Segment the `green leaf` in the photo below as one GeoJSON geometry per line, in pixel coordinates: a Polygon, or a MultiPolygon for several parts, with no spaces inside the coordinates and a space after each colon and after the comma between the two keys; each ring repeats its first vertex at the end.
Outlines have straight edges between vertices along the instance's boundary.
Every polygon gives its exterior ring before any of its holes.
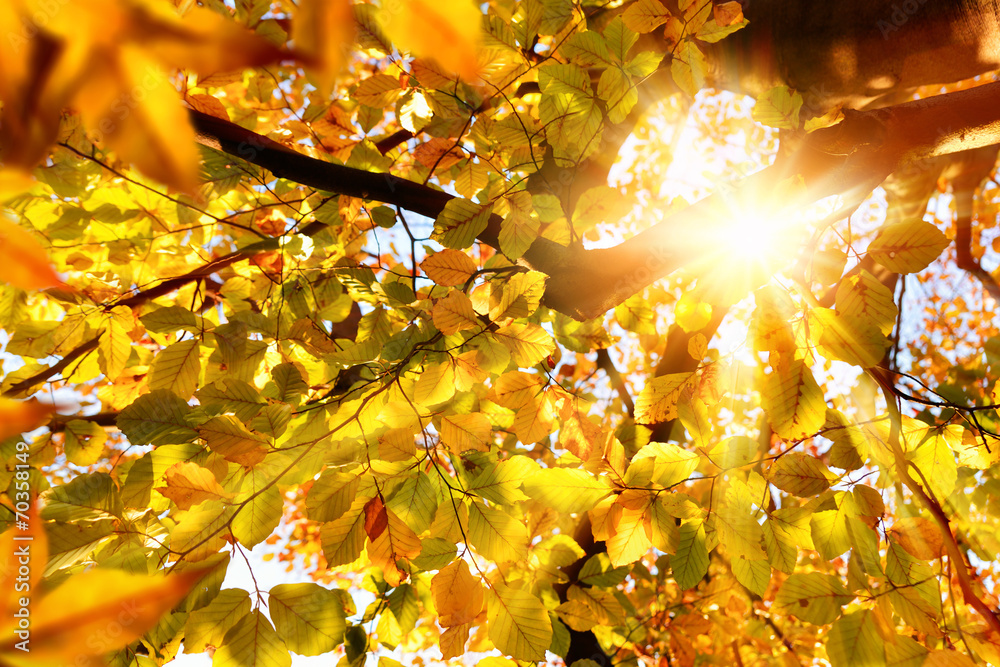
{"type": "Polygon", "coordinates": [[[803,103],[802,95],[786,86],[782,85],[775,87],[758,97],[752,112],[752,118],[758,122],[779,129],[795,129],[799,127],[799,113],[803,103]]]}
{"type": "Polygon", "coordinates": [[[790,614],[815,625],[824,625],[832,622],[840,616],[843,605],[851,601],[854,597],[836,577],[813,572],[791,574],[782,585],[775,598],[775,605],[783,614],[790,614]]]}
{"type": "Polygon", "coordinates": [[[168,390],[161,389],[142,395],[120,413],[117,419],[117,425],[133,445],[156,445],[189,442],[199,434],[188,425],[188,417],[192,411],[191,407],[182,399],[168,390]]]}
{"type": "Polygon", "coordinates": [[[604,553],[600,553],[589,558],[584,565],[579,574],[579,581],[590,586],[605,587],[611,587],[616,586],[624,580],[630,570],[630,567],[617,567],[613,566],[608,555],[604,553]]]}
{"type": "Polygon", "coordinates": [[[252,471],[245,478],[240,494],[235,499],[238,508],[231,524],[231,530],[234,537],[245,547],[252,548],[267,538],[277,527],[281,519],[283,507],[283,499],[274,481],[262,472],[252,471]]]}
{"type": "Polygon", "coordinates": [[[527,592],[511,588],[500,582],[493,584],[492,593],[489,597],[487,618],[489,637],[496,647],[503,653],[517,660],[534,661],[541,661],[545,659],[545,652],[551,644],[553,633],[548,613],[539,599],[527,592]]]}
{"type": "Polygon", "coordinates": [[[698,40],[708,43],[716,43],[731,34],[748,25],[749,21],[745,19],[726,26],[719,26],[714,19],[705,22],[697,31],[696,36],[698,40]]]}
{"type": "Polygon", "coordinates": [[[628,59],[628,54],[637,41],[639,36],[637,32],[627,27],[620,16],[617,16],[608,23],[603,32],[609,52],[613,59],[620,63],[625,63],[628,59]]]}
{"type": "Polygon", "coordinates": [[[832,667],[881,667],[886,665],[885,649],[886,643],[882,638],[877,628],[873,610],[861,610],[845,615],[834,623],[827,637],[826,648],[832,667]]]}
{"type": "Polygon", "coordinates": [[[543,93],[551,95],[568,95],[574,97],[587,98],[592,95],[590,78],[585,70],[578,66],[573,64],[550,62],[538,68],[538,76],[539,86],[543,93]]]}
{"type": "Polygon", "coordinates": [[[304,656],[317,656],[331,651],[342,642],[346,625],[341,600],[335,592],[313,583],[283,584],[272,587],[269,592],[268,609],[278,634],[290,650],[304,656]]]}
{"type": "Polygon", "coordinates": [[[154,390],[168,390],[185,399],[189,399],[196,389],[201,368],[199,353],[199,345],[197,340],[191,339],[172,344],[159,353],[154,359],[150,373],[149,387],[154,390]]]}
{"type": "Polygon", "coordinates": [[[558,49],[565,58],[583,67],[606,66],[611,65],[611,58],[604,37],[598,33],[590,30],[575,33],[558,49]]]}
{"type": "Polygon", "coordinates": [[[524,480],[524,490],[527,495],[562,513],[576,513],[590,510],[602,499],[610,495],[611,489],[602,481],[584,470],[565,468],[540,468],[524,480]]]}
{"type": "Polygon", "coordinates": [[[939,256],[950,241],[939,229],[932,224],[923,220],[912,220],[907,222],[893,223],[882,227],[877,236],[868,247],[868,253],[881,265],[896,273],[915,273],[924,269],[939,256]]]}
{"type": "Polygon", "coordinates": [[[357,497],[354,501],[348,511],[334,521],[323,524],[320,535],[320,539],[324,555],[330,568],[352,563],[359,558],[364,547],[366,535],[364,528],[365,524],[365,518],[364,507],[371,497],[357,497]]]}
{"type": "Polygon", "coordinates": [[[436,217],[432,238],[447,248],[460,249],[470,247],[476,238],[487,226],[492,210],[492,205],[480,205],[466,199],[456,198],[448,201],[441,213],[436,217]]]}
{"type": "Polygon", "coordinates": [[[226,634],[221,646],[216,650],[212,663],[213,667],[291,667],[292,660],[287,648],[261,610],[257,609],[242,618],[226,634]]]}
{"type": "Polygon", "coordinates": [[[808,365],[802,360],[791,360],[786,363],[782,363],[767,376],[761,389],[761,401],[774,431],[785,440],[799,440],[820,430],[825,423],[827,409],[822,390],[816,382],[808,365]]]}
{"type": "Polygon", "coordinates": [[[248,422],[254,418],[266,404],[257,389],[248,383],[234,378],[223,378],[205,386],[195,393],[203,409],[211,415],[216,415],[224,413],[233,413],[241,422],[248,422]]]}
{"type": "Polygon", "coordinates": [[[170,306],[152,311],[141,316],[140,320],[146,329],[158,333],[170,333],[176,331],[183,330],[195,333],[200,332],[204,325],[204,321],[189,310],[180,306],[170,306]]]}
{"type": "Polygon", "coordinates": [[[673,576],[678,586],[683,590],[691,589],[698,584],[708,572],[709,554],[706,545],[706,537],[703,522],[699,521],[681,523],[678,548],[676,555],[671,556],[670,563],[673,576]]]}
{"type": "Polygon", "coordinates": [[[224,589],[206,606],[189,614],[184,629],[184,647],[186,652],[195,653],[205,651],[208,645],[219,647],[226,633],[242,618],[251,612],[251,604],[248,592],[241,589],[224,589]]]}
{"type": "MultiPolygon", "coordinates": [[[[309,388],[298,365],[286,362],[279,364],[272,369],[271,374],[273,386],[272,392],[268,394],[270,398],[296,406],[300,397],[308,392],[309,388]]],[[[267,387],[272,388],[271,384],[267,387]]]]}

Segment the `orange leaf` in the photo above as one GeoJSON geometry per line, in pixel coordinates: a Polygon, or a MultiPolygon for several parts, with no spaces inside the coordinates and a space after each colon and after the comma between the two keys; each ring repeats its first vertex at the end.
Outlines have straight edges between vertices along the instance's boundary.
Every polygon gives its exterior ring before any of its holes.
{"type": "Polygon", "coordinates": [[[47,544],[41,521],[32,511],[25,520],[32,532],[30,540],[17,540],[28,535],[16,528],[0,536],[0,547],[3,551],[0,566],[4,595],[16,588],[10,584],[11,573],[19,570],[25,553],[30,566],[37,564],[37,573],[33,570],[28,580],[29,588],[3,601],[0,611],[0,662],[17,667],[56,667],[77,662],[81,656],[98,656],[123,647],[142,636],[183,599],[205,572],[197,569],[169,576],[127,574],[121,570],[95,569],[72,576],[50,593],[40,596],[35,594],[37,582],[47,558],[47,544]],[[18,611],[30,609],[30,634],[19,628],[18,611]],[[21,606],[22,600],[31,606],[21,606]],[[16,562],[18,570],[11,569],[16,562]]]}
{"type": "Polygon", "coordinates": [[[37,601],[32,600],[31,617],[30,653],[25,653],[15,648],[18,639],[12,623],[8,622],[0,633],[0,654],[5,662],[35,667],[58,666],[73,663],[81,655],[100,655],[123,647],[142,636],[186,596],[188,592],[204,574],[199,570],[168,576],[134,575],[118,570],[95,569],[72,577],[52,592],[37,601]]]}
{"type": "Polygon", "coordinates": [[[36,400],[18,401],[0,397],[0,441],[35,429],[44,424],[55,409],[52,405],[42,404],[36,400]]]}
{"type": "Polygon", "coordinates": [[[293,37],[297,50],[314,62],[313,75],[321,92],[328,95],[331,90],[336,77],[343,67],[354,37],[355,28],[352,8],[349,0],[300,0],[293,26],[293,37]]]}
{"type": "Polygon", "coordinates": [[[713,14],[716,24],[723,27],[735,24],[741,22],[744,18],[741,4],[735,0],[714,5],[713,10],[713,14]]]}
{"type": "Polygon", "coordinates": [[[911,555],[922,560],[933,560],[943,555],[943,537],[937,525],[930,520],[920,517],[908,517],[896,520],[889,533],[902,548],[911,555]]]}
{"type": "Polygon", "coordinates": [[[481,38],[482,13],[472,0],[402,0],[383,11],[385,18],[384,28],[386,33],[401,49],[409,51],[418,56],[432,57],[449,69],[458,73],[467,80],[474,79],[478,75],[477,60],[477,51],[481,38]]]}
{"type": "Polygon", "coordinates": [[[366,503],[364,507],[365,517],[364,529],[369,538],[374,541],[385,531],[388,523],[387,511],[380,497],[376,496],[366,503]]]}
{"type": "Polygon", "coordinates": [[[74,101],[90,131],[143,173],[169,186],[191,193],[197,188],[200,160],[195,141],[195,134],[180,95],[171,83],[164,69],[139,48],[125,45],[101,60],[101,66],[92,68],[74,101]]]}
{"type": "Polygon", "coordinates": [[[0,280],[25,290],[35,290],[62,285],[61,281],[52,268],[46,251],[32,234],[5,216],[0,216],[0,280]]]}

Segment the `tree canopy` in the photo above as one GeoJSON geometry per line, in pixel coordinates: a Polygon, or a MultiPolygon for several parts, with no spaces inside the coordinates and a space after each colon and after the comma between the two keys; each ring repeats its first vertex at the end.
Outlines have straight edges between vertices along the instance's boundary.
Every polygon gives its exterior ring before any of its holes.
{"type": "Polygon", "coordinates": [[[704,665],[954,666],[1000,662],[997,576],[1000,467],[997,187],[991,179],[1000,140],[1000,18],[989,2],[850,1],[834,9],[798,0],[489,0],[297,0],[11,0],[0,4],[0,457],[1,662],[14,665],[162,666],[179,653],[210,653],[214,667],[288,667],[296,656],[328,656],[341,665],[455,664],[704,665]],[[301,575],[302,583],[223,587],[228,569],[247,565],[253,548],[301,575]]]}

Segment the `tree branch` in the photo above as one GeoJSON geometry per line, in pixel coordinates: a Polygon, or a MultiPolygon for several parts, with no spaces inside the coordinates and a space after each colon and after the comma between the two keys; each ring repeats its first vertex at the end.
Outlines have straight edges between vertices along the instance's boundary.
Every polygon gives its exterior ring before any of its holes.
{"type": "MultiPolygon", "coordinates": [[[[809,134],[795,154],[744,180],[736,192],[727,197],[711,196],[613,248],[588,250],[578,247],[566,248],[545,239],[537,239],[524,255],[522,262],[550,276],[543,301],[549,307],[579,319],[595,318],[655,281],[682,267],[697,275],[707,273],[724,259],[717,250],[717,243],[735,213],[728,204],[734,197],[776,214],[836,194],[860,201],[901,164],[1000,142],[1000,82],[873,111],[850,112],[841,124],[809,134]],[[807,187],[803,193],[776,201],[774,193],[789,192],[782,184],[795,175],[801,175],[807,187]]],[[[432,218],[440,213],[452,195],[395,176],[362,171],[312,158],[225,120],[191,110],[200,142],[269,170],[276,175],[316,189],[389,203],[432,218]]],[[[477,240],[499,249],[500,216],[493,215],[477,240]]]]}
{"type": "Polygon", "coordinates": [[[877,368],[871,368],[867,371],[880,386],[890,414],[890,424],[889,445],[893,452],[899,476],[902,482],[927,510],[935,521],[942,536],[946,552],[957,576],[964,601],[975,609],[994,633],[1000,636],[1000,617],[974,592],[972,579],[965,556],[950,528],[950,522],[939,502],[930,494],[910,474],[908,468],[910,463],[906,458],[899,441],[901,429],[901,415],[897,401],[895,386],[890,376],[877,368]]]}
{"type": "Polygon", "coordinates": [[[100,335],[72,349],[60,360],[51,366],[13,385],[3,392],[3,397],[17,397],[27,393],[32,388],[59,373],[76,359],[93,350],[98,346],[100,335]]]}

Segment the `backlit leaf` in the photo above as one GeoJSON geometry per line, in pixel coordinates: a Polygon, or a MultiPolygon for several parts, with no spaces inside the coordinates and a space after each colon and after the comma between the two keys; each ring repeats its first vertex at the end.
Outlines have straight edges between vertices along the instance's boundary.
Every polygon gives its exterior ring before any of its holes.
{"type": "Polygon", "coordinates": [[[552,638],[551,622],[545,608],[539,600],[528,592],[511,588],[497,581],[493,586],[488,605],[488,619],[489,637],[497,648],[503,653],[517,660],[540,661],[545,659],[545,651],[549,648],[552,638]]]}
{"type": "Polygon", "coordinates": [[[797,440],[817,432],[824,425],[826,418],[826,404],[822,391],[816,382],[807,364],[802,360],[793,360],[785,364],[781,364],[767,377],[761,390],[762,405],[767,412],[772,427],[777,434],[787,440],[797,440]]]}
{"type": "Polygon", "coordinates": [[[297,584],[280,584],[269,589],[268,610],[277,632],[290,650],[301,655],[316,656],[333,650],[342,641],[345,628],[343,609],[338,594],[312,582],[297,584]]]}
{"type": "Polygon", "coordinates": [[[635,404],[635,418],[638,423],[645,424],[653,424],[671,420],[677,418],[677,404],[683,391],[692,385],[695,376],[690,373],[676,373],[653,378],[646,383],[635,404]]]}
{"type": "Polygon", "coordinates": [[[448,0],[430,3],[425,0],[405,0],[383,10],[385,33],[401,48],[420,56],[432,57],[447,69],[458,73],[467,80],[473,80],[477,74],[477,52],[481,39],[481,14],[477,6],[468,0],[448,0]]]}
{"type": "Polygon", "coordinates": [[[241,619],[226,633],[221,646],[216,650],[212,663],[213,667],[291,667],[292,659],[285,644],[275,631],[273,626],[261,610],[255,609],[241,619]]]}
{"type": "Polygon", "coordinates": [[[165,486],[156,489],[161,494],[171,499],[180,509],[185,510],[207,500],[221,501],[233,497],[218,482],[211,471],[192,462],[179,462],[168,468],[164,475],[165,486]]]}
{"type": "Polygon", "coordinates": [[[489,205],[484,206],[465,199],[457,198],[448,201],[443,210],[436,218],[432,237],[447,248],[456,249],[462,249],[471,246],[476,237],[486,228],[492,209],[489,205]]]}
{"type": "Polygon", "coordinates": [[[896,273],[915,273],[921,271],[937,258],[951,241],[931,223],[921,220],[913,220],[906,222],[895,223],[884,226],[868,248],[869,254],[881,265],[896,273]]]}
{"type": "Polygon", "coordinates": [[[854,598],[835,577],[813,572],[815,573],[797,573],[789,576],[782,585],[775,598],[775,605],[785,614],[790,614],[815,625],[824,625],[832,622],[840,616],[843,605],[854,598]]]}
{"type": "Polygon", "coordinates": [[[542,502],[560,512],[573,513],[590,510],[600,500],[610,494],[611,490],[600,480],[583,470],[563,468],[540,468],[524,480],[524,491],[531,497],[542,502]]]}
{"type": "Polygon", "coordinates": [[[47,252],[36,238],[6,215],[0,215],[0,281],[27,290],[37,290],[60,285],[63,283],[52,268],[47,252]]]}

